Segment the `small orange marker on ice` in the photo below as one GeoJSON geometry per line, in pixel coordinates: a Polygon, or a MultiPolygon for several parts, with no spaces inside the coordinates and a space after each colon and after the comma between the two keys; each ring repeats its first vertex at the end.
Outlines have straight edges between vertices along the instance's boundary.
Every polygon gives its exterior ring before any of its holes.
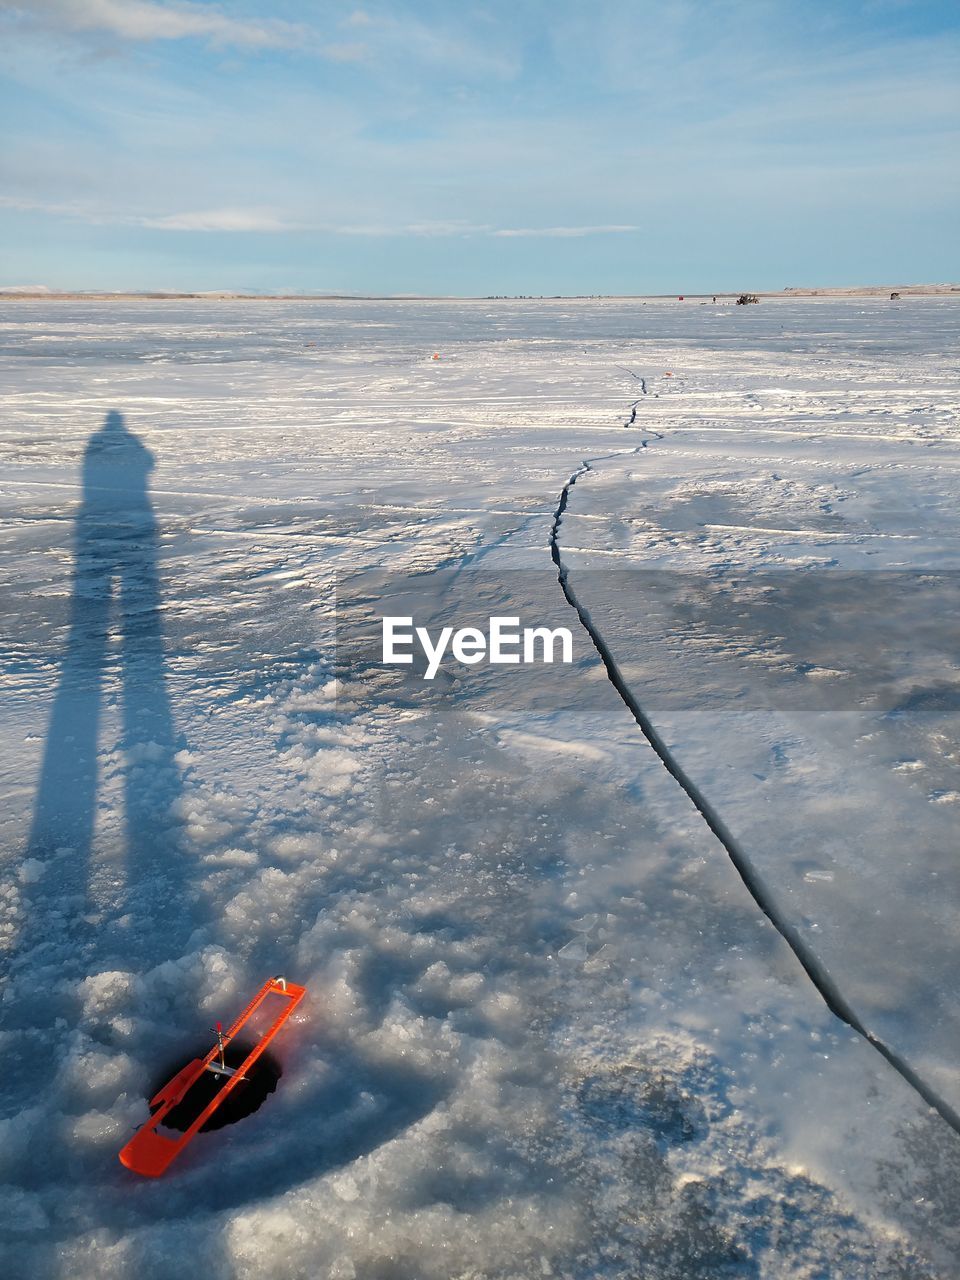
{"type": "Polygon", "coordinates": [[[250,1070],[306,995],[305,988],[278,976],[266,982],[227,1031],[218,1023],[215,1031],[216,1043],[203,1058],[194,1059],[176,1074],[150,1101],[152,1112],[149,1120],[139,1128],[119,1153],[120,1162],[135,1173],[149,1177],[161,1176],[233,1090],[247,1078],[250,1070]],[[184,1131],[176,1138],[158,1131],[168,1112],[180,1103],[191,1088],[209,1071],[219,1083],[219,1090],[184,1131]],[[226,1065],[224,1050],[249,1023],[248,1032],[254,1030],[252,1019],[262,1007],[265,1015],[265,1023],[257,1033],[257,1041],[235,1069],[226,1065]]]}
{"type": "Polygon", "coordinates": [[[441,358],[440,357],[439,353],[435,352],[432,357],[433,360],[438,360],[441,358]]]}

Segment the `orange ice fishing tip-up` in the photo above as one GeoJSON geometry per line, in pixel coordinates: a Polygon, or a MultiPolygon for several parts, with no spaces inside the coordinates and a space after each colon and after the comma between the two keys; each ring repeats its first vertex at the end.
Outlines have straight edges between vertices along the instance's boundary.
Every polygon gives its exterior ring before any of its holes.
{"type": "Polygon", "coordinates": [[[119,1153],[119,1159],[127,1168],[141,1175],[155,1177],[162,1175],[229,1095],[243,1080],[305,996],[305,988],[278,977],[267,981],[226,1032],[217,1024],[217,1041],[204,1058],[195,1059],[178,1072],[149,1102],[153,1114],[119,1153]],[[158,1131],[168,1113],[184,1099],[190,1089],[206,1072],[222,1083],[215,1095],[183,1133],[173,1136],[158,1131]],[[235,1037],[244,1030],[256,1038],[256,1043],[237,1067],[226,1066],[224,1051],[235,1037]]]}

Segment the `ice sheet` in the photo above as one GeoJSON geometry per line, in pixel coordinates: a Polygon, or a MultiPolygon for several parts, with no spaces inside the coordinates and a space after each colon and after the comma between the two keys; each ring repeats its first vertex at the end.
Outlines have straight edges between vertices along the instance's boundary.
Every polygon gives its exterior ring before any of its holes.
{"type": "Polygon", "coordinates": [[[698,711],[685,696],[752,651],[774,683],[796,658],[787,638],[742,638],[722,613],[685,632],[636,611],[634,594],[601,590],[606,570],[729,571],[956,568],[956,305],[952,300],[786,302],[743,308],[633,302],[453,303],[5,303],[0,340],[3,665],[0,672],[4,941],[2,1179],[7,1271],[22,1276],[398,1276],[950,1276],[957,1249],[958,1136],[871,1044],[833,1015],[710,831],[643,737],[582,634],[575,665],[504,683],[494,669],[450,670],[433,687],[338,654],[334,627],[372,573],[415,588],[433,611],[458,610],[481,573],[498,608],[535,600],[576,628],[556,580],[549,542],[563,485],[590,458],[557,528],[559,548],[630,675],[689,771],[735,827],[755,864],[864,1014],[948,1098],[955,1088],[951,916],[956,710],[920,706],[879,727],[857,706],[804,719],[788,707],[698,711]],[[161,1184],[136,1183],[115,1160],[157,1072],[233,1018],[265,977],[285,971],[311,994],[279,1046],[285,1073],[275,1096],[244,1123],[200,1138],[161,1184]],[[144,500],[122,478],[105,535],[84,542],[83,449],[113,411],[154,459],[144,500]],[[910,868],[896,833],[911,830],[910,868]]]}

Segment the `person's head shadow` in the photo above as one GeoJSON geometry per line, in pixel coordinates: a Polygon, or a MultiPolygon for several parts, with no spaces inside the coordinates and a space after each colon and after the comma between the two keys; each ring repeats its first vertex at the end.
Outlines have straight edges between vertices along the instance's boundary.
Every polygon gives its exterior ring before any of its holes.
{"type": "Polygon", "coordinates": [[[45,939],[59,932],[88,933],[87,948],[104,955],[123,953],[126,938],[130,961],[142,952],[166,959],[178,939],[178,801],[182,784],[176,757],[177,742],[167,689],[157,554],[159,537],[147,483],[155,457],[113,410],[86,443],[82,466],[82,500],[75,520],[74,561],[66,641],[46,737],[28,853],[46,866],[35,895],[45,939]],[[162,956],[155,946],[162,933],[162,956]]]}
{"type": "Polygon", "coordinates": [[[81,519],[95,511],[105,513],[133,513],[140,511],[152,518],[152,507],[148,491],[148,477],[154,465],[154,456],[127,427],[122,414],[116,411],[109,411],[101,427],[91,435],[86,446],[83,463],[83,504],[81,519]]]}

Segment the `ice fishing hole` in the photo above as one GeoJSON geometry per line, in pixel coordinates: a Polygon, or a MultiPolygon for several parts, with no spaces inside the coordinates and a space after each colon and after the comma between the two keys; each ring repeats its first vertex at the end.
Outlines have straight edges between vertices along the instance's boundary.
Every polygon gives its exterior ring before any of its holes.
{"type": "MultiPolygon", "coordinates": [[[[235,1086],[217,1109],[201,1127],[200,1132],[209,1132],[237,1122],[256,1112],[275,1089],[283,1072],[279,1061],[266,1050],[246,1072],[246,1078],[235,1086]]],[[[222,1088],[225,1081],[206,1070],[184,1096],[164,1117],[162,1126],[182,1132],[187,1129],[222,1088]]],[[[209,1050],[208,1043],[195,1054],[177,1061],[154,1081],[147,1096],[151,1098],[184,1067],[197,1058],[203,1058],[209,1050]]],[[[238,1067],[253,1048],[252,1044],[234,1040],[227,1044],[224,1057],[227,1067],[238,1067]]]]}

